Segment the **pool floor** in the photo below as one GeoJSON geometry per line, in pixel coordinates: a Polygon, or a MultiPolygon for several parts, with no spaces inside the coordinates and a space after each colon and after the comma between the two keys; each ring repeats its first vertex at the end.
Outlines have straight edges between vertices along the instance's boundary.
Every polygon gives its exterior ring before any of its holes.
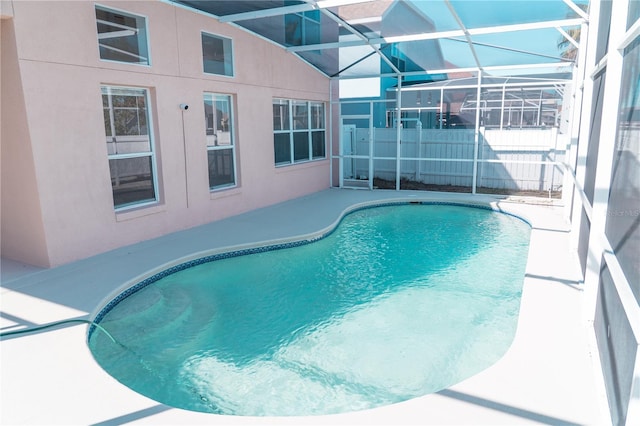
{"type": "Polygon", "coordinates": [[[330,416],[266,418],[220,416],[170,408],[131,391],[104,372],[93,359],[86,343],[86,326],[80,325],[4,339],[0,344],[2,374],[0,423],[9,424],[243,424],[609,424],[603,385],[594,348],[592,332],[582,313],[584,294],[561,207],[529,204],[486,196],[461,194],[344,190],[332,189],[253,212],[117,250],[57,268],[45,270],[23,268],[25,273],[15,273],[22,266],[3,261],[2,298],[2,331],[71,318],[88,318],[105,301],[116,294],[123,283],[167,262],[211,247],[211,241],[216,241],[220,248],[314,233],[331,225],[345,209],[356,204],[395,199],[411,200],[420,199],[495,203],[498,207],[526,217],[533,225],[518,325],[514,342],[503,358],[486,370],[452,387],[435,394],[372,410],[330,416]]]}

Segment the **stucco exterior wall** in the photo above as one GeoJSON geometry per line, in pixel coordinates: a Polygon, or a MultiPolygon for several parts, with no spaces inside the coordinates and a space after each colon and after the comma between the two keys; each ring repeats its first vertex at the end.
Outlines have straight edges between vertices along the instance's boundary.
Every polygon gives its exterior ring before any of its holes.
{"type": "Polygon", "coordinates": [[[0,22],[1,37],[0,84],[0,160],[1,228],[0,233],[2,244],[0,250],[2,255],[18,259],[28,259],[35,264],[48,266],[49,262],[40,205],[38,184],[35,178],[35,168],[29,135],[19,64],[17,59],[13,20],[3,18],[0,22]]]}
{"type": "MultiPolygon", "coordinates": [[[[151,66],[100,61],[97,41],[94,2],[61,1],[21,2],[13,2],[17,62],[22,82],[25,126],[14,130],[31,149],[33,168],[31,173],[38,190],[36,200],[40,205],[44,238],[23,241],[3,233],[3,256],[43,266],[54,266],[129,244],[321,190],[329,186],[329,159],[278,168],[274,166],[272,104],[273,97],[329,101],[329,79],[281,48],[228,24],[220,24],[210,17],[159,1],[99,2],[103,6],[143,16],[147,19],[151,66]],[[148,88],[151,96],[150,108],[157,161],[159,204],[116,213],[113,206],[100,88],[102,84],[148,88]],[[203,92],[232,94],[235,102],[237,188],[214,192],[209,191],[203,101],[203,92]],[[201,30],[233,39],[235,77],[228,77],[204,74],[202,69],[201,30]],[[47,252],[48,260],[23,254],[31,250],[47,252]],[[189,103],[189,111],[179,110],[179,103],[189,103]]],[[[19,213],[3,195],[3,231],[19,213]]]]}

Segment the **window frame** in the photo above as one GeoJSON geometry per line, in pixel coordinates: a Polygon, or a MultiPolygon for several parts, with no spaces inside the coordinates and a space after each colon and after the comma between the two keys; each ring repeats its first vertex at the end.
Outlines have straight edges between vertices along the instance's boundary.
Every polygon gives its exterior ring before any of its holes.
{"type": "Polygon", "coordinates": [[[284,167],[298,164],[326,160],[327,154],[326,104],[324,101],[278,98],[273,98],[272,103],[272,115],[274,112],[274,107],[278,105],[287,105],[287,117],[280,115],[279,119],[282,129],[276,129],[276,116],[273,114],[274,124],[273,129],[274,137],[273,141],[274,145],[274,163],[276,167],[284,167]],[[278,162],[276,158],[276,141],[277,135],[288,135],[289,143],[289,160],[278,162]],[[303,159],[296,159],[296,142],[301,141],[296,135],[306,134],[307,144],[307,156],[303,159]],[[314,141],[313,134],[323,132],[323,156],[314,156],[314,141]],[[302,127],[296,120],[297,115],[295,114],[296,108],[303,104],[305,105],[305,110],[304,119],[306,122],[306,127],[302,127]],[[313,107],[321,105],[322,117],[322,127],[315,127],[314,122],[313,107]],[[286,123],[282,119],[287,118],[286,123]]]}
{"type": "MultiPolygon", "coordinates": [[[[202,66],[202,70],[203,74],[231,78],[235,78],[235,64],[234,43],[232,38],[218,34],[202,30],[200,33],[202,66]],[[205,66],[204,38],[206,37],[214,38],[223,41],[223,50],[227,42],[229,47],[229,53],[228,51],[229,58],[230,74],[224,74],[206,71],[205,66]]],[[[222,66],[226,69],[227,65],[226,58],[228,53],[224,49],[223,55],[224,61],[222,66]]]]}
{"type": "MultiPolygon", "coordinates": [[[[237,163],[236,144],[236,130],[234,106],[234,95],[226,93],[210,92],[203,92],[203,103],[205,118],[205,136],[207,140],[206,148],[207,152],[207,167],[209,182],[209,192],[216,192],[238,187],[237,163]],[[210,145],[208,141],[210,135],[208,133],[209,129],[208,118],[206,107],[207,97],[208,95],[213,107],[218,97],[224,97],[228,100],[229,114],[229,121],[230,145],[210,145]],[[222,184],[215,186],[211,186],[211,170],[208,165],[209,157],[209,153],[215,151],[227,151],[231,151],[233,183],[222,184]]],[[[214,125],[212,128],[214,132],[216,131],[215,118],[214,119],[214,125]]]]}
{"type": "MultiPolygon", "coordinates": [[[[101,84],[101,97],[106,94],[110,102],[106,108],[103,104],[103,122],[104,120],[104,112],[107,107],[110,115],[110,136],[105,125],[105,141],[108,143],[118,137],[115,133],[115,129],[114,108],[112,102],[113,93],[111,94],[112,89],[128,91],[140,91],[144,93],[146,109],[146,119],[147,133],[149,140],[149,151],[132,152],[120,154],[110,154],[107,149],[107,162],[136,158],[143,158],[147,157],[150,159],[151,173],[151,180],[154,199],[148,199],[137,202],[132,202],[120,205],[116,205],[115,197],[113,197],[113,184],[112,187],[112,201],[115,213],[156,205],[160,203],[160,190],[159,186],[157,161],[153,120],[151,109],[151,100],[150,91],[147,87],[129,86],[124,86],[105,84],[101,84]]],[[[110,180],[112,179],[110,170],[110,180]]]]}
{"type": "MultiPolygon", "coordinates": [[[[142,35],[142,41],[138,41],[139,46],[144,45],[146,52],[146,62],[132,62],[113,59],[103,58],[101,52],[100,37],[101,33],[99,32],[97,27],[98,23],[98,17],[95,15],[96,29],[96,38],[98,50],[98,54],[100,61],[122,64],[126,64],[139,66],[152,67],[149,25],[149,20],[147,16],[134,13],[120,9],[102,5],[96,3],[94,6],[94,14],[96,14],[98,9],[107,12],[124,15],[124,16],[136,19],[142,19],[144,23],[142,35]]],[[[127,54],[144,58],[144,56],[125,52],[127,54]]]]}

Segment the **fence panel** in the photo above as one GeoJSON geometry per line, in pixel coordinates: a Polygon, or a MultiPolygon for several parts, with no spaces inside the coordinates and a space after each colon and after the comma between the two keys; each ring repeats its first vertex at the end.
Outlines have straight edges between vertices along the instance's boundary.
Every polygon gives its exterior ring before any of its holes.
{"type": "MultiPolygon", "coordinates": [[[[477,190],[481,192],[509,193],[522,191],[537,195],[558,191],[562,184],[562,172],[551,163],[563,160],[564,151],[557,149],[558,134],[556,128],[538,129],[481,130],[478,139],[477,190]]],[[[408,189],[434,189],[465,190],[471,187],[473,175],[473,162],[475,146],[475,132],[471,129],[425,129],[415,128],[401,130],[400,165],[401,189],[408,189]]],[[[374,129],[374,178],[395,181],[396,155],[396,128],[374,129]]],[[[395,182],[386,185],[395,187],[395,182]]]]}

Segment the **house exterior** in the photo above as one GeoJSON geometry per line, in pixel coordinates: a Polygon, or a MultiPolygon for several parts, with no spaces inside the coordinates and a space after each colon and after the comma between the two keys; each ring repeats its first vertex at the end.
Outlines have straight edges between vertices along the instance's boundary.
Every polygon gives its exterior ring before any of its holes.
{"type": "Polygon", "coordinates": [[[278,46],[233,25],[221,23],[204,14],[158,0],[141,1],[1,1],[2,164],[2,257],[49,268],[130,244],[329,188],[328,125],[329,79],[307,63],[278,46]]]}

